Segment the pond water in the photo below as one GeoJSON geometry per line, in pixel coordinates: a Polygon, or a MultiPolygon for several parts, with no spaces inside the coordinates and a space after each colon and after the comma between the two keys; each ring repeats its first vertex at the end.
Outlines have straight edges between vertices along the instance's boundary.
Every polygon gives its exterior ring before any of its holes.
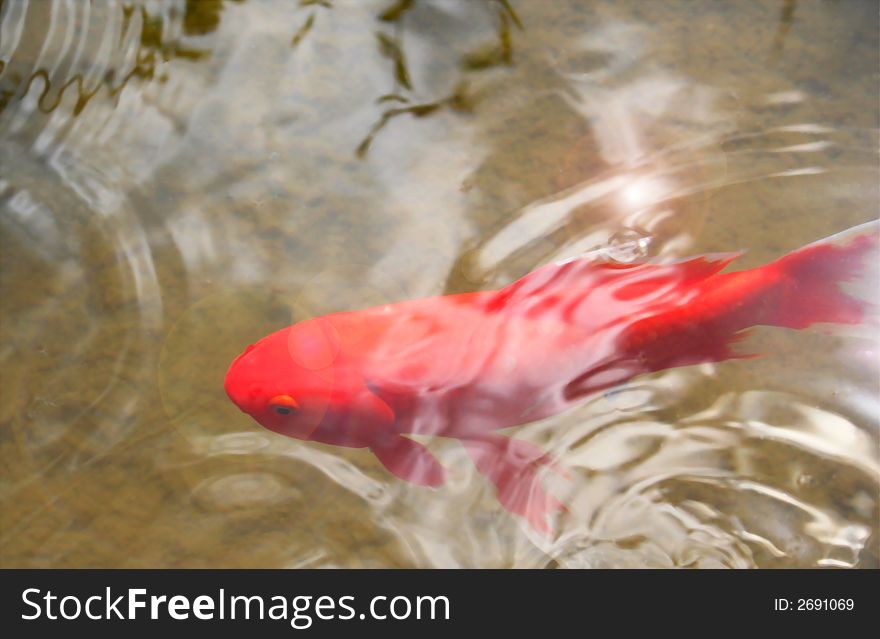
{"type": "Polygon", "coordinates": [[[595,251],[621,263],[746,249],[736,268],[750,267],[877,217],[878,23],[876,3],[853,0],[780,0],[712,2],[478,0],[166,0],[121,1],[5,0],[0,4],[0,529],[0,565],[24,567],[879,567],[880,478],[877,325],[754,330],[746,346],[764,357],[682,367],[640,376],[515,432],[553,454],[570,475],[557,494],[569,507],[546,536],[505,510],[455,440],[425,442],[451,473],[442,488],[415,487],[389,474],[370,452],[284,438],[260,427],[226,399],[222,381],[232,359],[256,339],[303,318],[407,299],[496,288],[548,262],[595,251]]]}

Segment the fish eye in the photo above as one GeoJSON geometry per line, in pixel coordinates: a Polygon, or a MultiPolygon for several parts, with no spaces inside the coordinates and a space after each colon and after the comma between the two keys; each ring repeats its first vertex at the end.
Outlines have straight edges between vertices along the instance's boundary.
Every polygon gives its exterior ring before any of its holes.
{"type": "Polygon", "coordinates": [[[288,415],[299,409],[299,404],[293,398],[288,395],[278,395],[280,396],[273,397],[269,403],[270,408],[278,415],[288,415]]]}

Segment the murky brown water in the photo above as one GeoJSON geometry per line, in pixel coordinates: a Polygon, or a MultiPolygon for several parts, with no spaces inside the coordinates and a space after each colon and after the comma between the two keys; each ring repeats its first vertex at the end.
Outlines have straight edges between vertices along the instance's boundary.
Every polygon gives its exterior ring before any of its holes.
{"type": "Polygon", "coordinates": [[[748,249],[739,265],[752,266],[877,216],[878,30],[876,3],[853,0],[722,2],[385,0],[93,2],[4,0],[0,9],[0,358],[1,562],[2,566],[523,566],[878,567],[879,460],[877,328],[756,330],[748,346],[768,356],[644,375],[556,417],[522,427],[517,434],[554,452],[573,475],[562,496],[571,508],[548,539],[499,507],[493,491],[453,441],[430,444],[453,475],[447,487],[417,488],[389,475],[369,452],[295,441],[265,431],[237,410],[222,393],[225,369],[246,344],[298,318],[414,297],[495,287],[553,259],[599,249],[620,260],[748,249]]]}

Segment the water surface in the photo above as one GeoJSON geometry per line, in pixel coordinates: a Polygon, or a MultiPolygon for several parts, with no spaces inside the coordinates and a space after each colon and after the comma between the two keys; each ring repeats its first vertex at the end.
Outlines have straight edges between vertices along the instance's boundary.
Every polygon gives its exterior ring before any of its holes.
{"type": "Polygon", "coordinates": [[[490,486],[453,441],[429,443],[453,475],[447,486],[429,491],[391,477],[368,452],[293,441],[265,431],[236,409],[222,393],[223,374],[242,348],[271,331],[312,315],[429,295],[496,288],[549,261],[592,252],[623,263],[745,248],[739,267],[751,267],[877,216],[878,22],[875,3],[846,0],[723,2],[394,0],[72,2],[61,0],[4,0],[0,5],[0,491],[0,562],[3,566],[528,567],[877,567],[880,478],[877,327],[797,331],[758,329],[747,344],[764,358],[682,368],[637,378],[557,416],[518,429],[517,435],[552,450],[573,474],[559,494],[571,507],[548,539],[500,508],[490,486]]]}

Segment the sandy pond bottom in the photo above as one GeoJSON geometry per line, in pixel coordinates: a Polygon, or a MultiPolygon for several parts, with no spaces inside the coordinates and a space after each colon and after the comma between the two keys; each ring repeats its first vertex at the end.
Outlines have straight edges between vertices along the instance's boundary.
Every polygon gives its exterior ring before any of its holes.
{"type": "Polygon", "coordinates": [[[499,507],[494,491],[453,441],[426,442],[452,474],[443,488],[422,489],[393,478],[368,452],[304,443],[269,433],[237,410],[223,394],[222,378],[233,357],[259,337],[310,315],[429,295],[495,288],[549,261],[593,251],[618,262],[747,249],[737,264],[748,268],[877,216],[878,28],[875,3],[853,1],[663,2],[477,0],[61,3],[2,2],[0,21],[0,566],[666,567],[878,567],[878,359],[876,324],[837,330],[756,329],[744,346],[766,357],[682,368],[642,376],[516,433],[558,456],[572,477],[555,491],[570,507],[547,538],[499,507]]]}

